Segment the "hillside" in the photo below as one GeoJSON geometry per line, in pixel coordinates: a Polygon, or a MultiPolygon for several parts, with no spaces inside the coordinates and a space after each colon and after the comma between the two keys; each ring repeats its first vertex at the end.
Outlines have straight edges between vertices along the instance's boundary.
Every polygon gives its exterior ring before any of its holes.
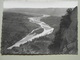
{"type": "Polygon", "coordinates": [[[60,25],[60,29],[56,32],[55,37],[52,44],[48,46],[50,47],[49,48],[52,54],[77,54],[78,50],[78,47],[77,42],[78,44],[77,37],[77,29],[78,31],[77,22],[78,24],[77,19],[77,7],[76,7],[72,10],[73,9],[68,9],[67,12],[67,14],[63,16],[62,17],[60,25]]]}
{"type": "MultiPolygon", "coordinates": [[[[27,15],[18,13],[13,13],[9,12],[11,13],[7,12],[5,12],[3,13],[3,17],[2,30],[2,44],[1,48],[2,46],[2,51],[7,50],[6,49],[6,48],[12,45],[24,37],[26,37],[24,36],[31,32],[34,28],[38,27],[38,25],[30,23],[29,22],[28,17],[31,17],[31,15],[27,15]],[[5,45],[6,43],[6,47],[5,45]]],[[[5,52],[6,52],[7,51],[5,51],[5,52]]]]}
{"type": "MultiPolygon", "coordinates": [[[[20,46],[21,47],[10,49],[12,50],[8,50],[7,48],[15,43],[24,37],[34,29],[38,27],[39,27],[39,26],[33,23],[30,23],[28,19],[28,17],[31,17],[35,15],[24,14],[12,12],[3,12],[3,16],[2,31],[2,41],[1,45],[2,43],[1,48],[2,48],[1,52],[3,55],[8,54],[39,54],[37,53],[44,54],[48,54],[49,52],[47,48],[48,46],[52,41],[52,40],[54,37],[55,32],[51,33],[53,34],[46,36],[38,38],[40,39],[35,39],[31,42],[29,42],[25,44],[20,46]]],[[[56,31],[56,28],[58,31],[60,21],[60,17],[58,17],[50,16],[50,17],[42,19],[41,20],[50,25],[53,27],[55,27],[55,30],[53,31],[56,31]],[[50,23],[53,22],[55,23],[50,23]],[[52,21],[50,22],[48,21],[52,21]]],[[[39,31],[35,31],[39,33],[41,30],[39,31]]]]}

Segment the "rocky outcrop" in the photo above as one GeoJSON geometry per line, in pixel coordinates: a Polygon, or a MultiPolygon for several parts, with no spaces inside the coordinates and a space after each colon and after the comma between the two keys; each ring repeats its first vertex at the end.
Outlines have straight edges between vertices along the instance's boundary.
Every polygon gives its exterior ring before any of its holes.
{"type": "Polygon", "coordinates": [[[78,45],[77,47],[77,7],[76,7],[72,10],[73,9],[68,9],[67,12],[68,13],[64,16],[62,16],[61,23],[60,22],[60,27],[59,31],[56,32],[55,37],[55,41],[54,39],[53,44],[50,45],[49,48],[51,50],[51,54],[52,53],[58,54],[56,53],[61,54],[77,54],[78,47],[77,49],[78,45]]]}
{"type": "Polygon", "coordinates": [[[77,54],[77,46],[78,48],[77,43],[77,8],[78,7],[74,8],[70,16],[71,21],[72,21],[68,29],[65,30],[62,38],[65,40],[66,38],[67,42],[67,50],[65,50],[66,47],[63,48],[63,53],[76,54],[77,54]]]}

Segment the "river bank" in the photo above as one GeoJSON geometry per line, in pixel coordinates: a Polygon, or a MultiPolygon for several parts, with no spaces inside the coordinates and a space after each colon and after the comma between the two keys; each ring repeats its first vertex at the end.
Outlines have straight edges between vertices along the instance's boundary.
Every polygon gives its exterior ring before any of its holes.
{"type": "MultiPolygon", "coordinates": [[[[24,44],[28,42],[28,41],[32,41],[33,39],[38,38],[42,36],[48,35],[52,33],[54,29],[54,28],[51,27],[47,24],[39,20],[45,17],[48,17],[50,15],[44,15],[40,17],[33,17],[29,18],[31,23],[35,23],[41,26],[40,27],[41,29],[42,27],[44,31],[42,33],[38,34],[37,35],[35,31],[35,33],[30,35],[30,33],[22,39],[13,45],[6,49],[12,49],[14,47],[20,47],[21,44],[24,44]]],[[[31,33],[36,30],[37,30],[39,29],[34,29],[34,31],[33,29],[31,33]]]]}

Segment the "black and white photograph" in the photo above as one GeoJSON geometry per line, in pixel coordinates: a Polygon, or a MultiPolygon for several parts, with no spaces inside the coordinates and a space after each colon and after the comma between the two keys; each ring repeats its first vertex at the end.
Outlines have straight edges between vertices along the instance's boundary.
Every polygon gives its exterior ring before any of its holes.
{"type": "Polygon", "coordinates": [[[32,2],[24,0],[16,1],[18,0],[4,0],[3,6],[3,10],[2,25],[2,29],[1,46],[1,54],[4,55],[68,55],[66,54],[71,55],[77,55],[78,53],[78,15],[77,17],[78,11],[78,1],[64,1],[48,2],[32,2]]]}

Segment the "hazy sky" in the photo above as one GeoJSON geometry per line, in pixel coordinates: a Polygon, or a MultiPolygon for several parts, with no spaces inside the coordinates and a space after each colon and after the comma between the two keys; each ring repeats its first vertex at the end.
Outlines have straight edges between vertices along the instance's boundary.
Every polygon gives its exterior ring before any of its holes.
{"type": "Polygon", "coordinates": [[[3,7],[6,8],[50,8],[48,7],[53,8],[73,8],[78,5],[78,2],[76,1],[61,1],[57,2],[59,1],[51,2],[37,2],[25,1],[26,0],[21,1],[23,0],[19,1],[21,0],[17,1],[13,0],[15,1],[4,1],[3,7]]]}

